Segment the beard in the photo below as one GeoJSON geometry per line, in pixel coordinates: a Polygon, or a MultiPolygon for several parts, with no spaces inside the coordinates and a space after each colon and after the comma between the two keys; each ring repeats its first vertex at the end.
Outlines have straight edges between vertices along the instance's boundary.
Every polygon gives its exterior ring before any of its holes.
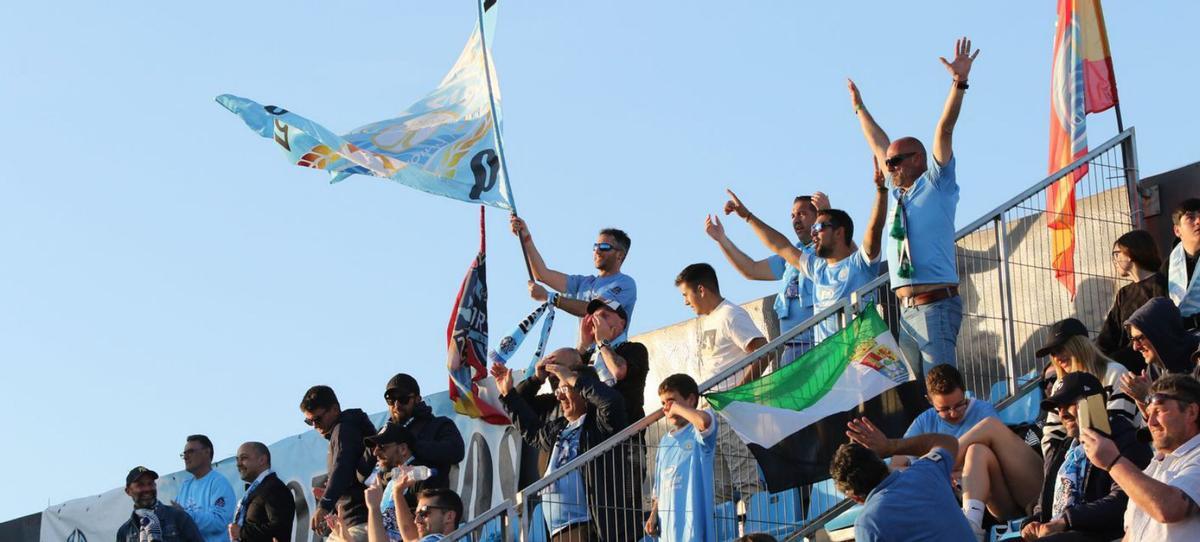
{"type": "Polygon", "coordinates": [[[816,249],[816,253],[819,257],[824,258],[828,258],[832,256],[833,252],[833,248],[820,243],[816,249]]]}

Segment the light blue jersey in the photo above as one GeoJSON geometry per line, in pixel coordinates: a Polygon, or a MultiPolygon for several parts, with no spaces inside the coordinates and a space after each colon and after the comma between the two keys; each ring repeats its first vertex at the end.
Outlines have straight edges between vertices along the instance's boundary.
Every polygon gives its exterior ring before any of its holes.
{"type": "Polygon", "coordinates": [[[571,298],[586,302],[597,299],[615,300],[624,308],[629,319],[626,330],[632,319],[637,296],[635,281],[629,276],[622,273],[617,273],[612,275],[602,277],[591,275],[568,275],[567,280],[566,291],[561,292],[571,298]]]}
{"type": "Polygon", "coordinates": [[[397,521],[396,505],[393,493],[395,480],[389,480],[383,490],[383,493],[380,508],[383,518],[383,525],[386,532],[389,542],[400,542],[402,538],[397,521]]]}
{"type": "MultiPolygon", "coordinates": [[[[906,192],[894,187],[891,192],[894,205],[903,205],[907,226],[907,235],[913,271],[911,278],[899,278],[899,245],[888,235],[886,249],[892,289],[909,285],[932,284],[958,284],[959,280],[956,267],[955,252],[955,219],[959,193],[955,171],[955,158],[951,157],[944,166],[939,166],[934,158],[930,157],[927,171],[919,177],[906,192]]],[[[891,232],[894,213],[889,216],[884,232],[891,232]]],[[[890,173],[887,181],[891,182],[890,173]]]]}
{"type": "Polygon", "coordinates": [[[928,454],[915,461],[907,470],[893,472],[868,494],[862,510],[855,523],[855,540],[859,542],[876,542],[893,541],[958,542],[975,540],[972,530],[959,506],[952,488],[950,476],[956,456],[941,448],[936,448],[928,454]]]}
{"type": "Polygon", "coordinates": [[[935,410],[931,408],[921,413],[913,422],[903,436],[907,438],[917,435],[929,433],[936,433],[948,435],[959,438],[981,421],[988,417],[999,417],[992,404],[987,401],[979,399],[969,399],[969,404],[961,422],[957,424],[952,424],[941,418],[935,410]]]}
{"type": "MultiPolygon", "coordinates": [[[[819,312],[833,305],[878,276],[879,270],[879,259],[870,260],[861,248],[854,251],[847,257],[835,263],[830,264],[814,252],[807,253],[800,261],[799,272],[812,281],[814,292],[814,312],[819,312]]],[[[815,327],[814,338],[818,343],[839,330],[839,326],[834,319],[826,319],[815,327]]]]}
{"type": "MultiPolygon", "coordinates": [[[[780,280],[779,287],[773,307],[780,321],[781,332],[791,329],[813,315],[814,293],[812,280],[801,275],[797,269],[786,262],[784,258],[775,255],[766,259],[775,278],[780,280]]],[[[811,330],[798,335],[790,341],[812,344],[813,337],[811,330]]],[[[812,252],[811,246],[796,242],[796,248],[807,254],[812,252]]]]}
{"type": "Polygon", "coordinates": [[[237,503],[232,487],[225,477],[213,469],[202,478],[189,478],[182,482],[175,500],[190,516],[207,542],[229,542],[228,525],[232,522],[237,503]]]}
{"type": "Polygon", "coordinates": [[[716,526],[714,516],[714,460],[717,441],[718,416],[710,409],[704,409],[711,419],[708,431],[700,432],[691,424],[663,435],[656,457],[656,469],[654,479],[654,494],[657,500],[657,511],[661,534],[659,540],[673,542],[689,542],[693,541],[712,542],[716,540],[716,526]]]}
{"type": "MultiPolygon", "coordinates": [[[[590,517],[588,512],[586,488],[579,470],[574,470],[560,478],[540,492],[544,517],[552,535],[572,525],[588,521],[590,517]]],[[[583,423],[587,415],[585,415],[566,426],[561,432],[550,456],[546,475],[553,472],[578,456],[583,423]]]]}

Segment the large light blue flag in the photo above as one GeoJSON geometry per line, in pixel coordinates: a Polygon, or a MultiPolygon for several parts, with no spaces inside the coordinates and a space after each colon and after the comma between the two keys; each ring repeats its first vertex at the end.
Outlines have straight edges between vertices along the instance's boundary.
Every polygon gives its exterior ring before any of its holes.
{"type": "Polygon", "coordinates": [[[273,139],[296,165],[329,171],[335,183],[355,174],[382,177],[431,193],[455,199],[513,210],[515,206],[506,172],[500,135],[500,93],[488,47],[495,26],[498,9],[495,0],[479,0],[479,22],[454,66],[434,91],[396,117],[368,124],[341,136],[315,122],[276,106],[264,106],[251,100],[227,94],[215,98],[220,104],[239,116],[250,128],[265,138],[273,139]]]}

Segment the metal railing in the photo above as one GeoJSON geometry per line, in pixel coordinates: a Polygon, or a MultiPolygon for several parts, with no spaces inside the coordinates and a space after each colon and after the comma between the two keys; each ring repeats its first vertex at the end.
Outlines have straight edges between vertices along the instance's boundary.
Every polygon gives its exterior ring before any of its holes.
{"type": "Polygon", "coordinates": [[[513,528],[513,520],[516,516],[514,503],[509,499],[502,503],[477,516],[470,521],[461,525],[444,539],[449,542],[461,541],[470,542],[512,542],[517,539],[514,535],[513,528]]]}
{"type": "MultiPolygon", "coordinates": [[[[1117,278],[1110,262],[1110,248],[1118,236],[1141,225],[1133,128],[1129,129],[956,232],[956,254],[964,316],[957,343],[957,363],[971,392],[1003,406],[1037,384],[1031,383],[1018,390],[1018,377],[1041,369],[1034,353],[1050,323],[1074,315],[1095,331],[1114,298],[1117,278]],[[1045,193],[1053,182],[1087,168],[1075,186],[1075,254],[1076,294],[1073,300],[1055,278],[1045,193]]],[[[660,409],[656,410],[523,489],[517,495],[459,529],[465,539],[482,540],[484,525],[519,523],[519,541],[548,540],[542,512],[556,506],[569,506],[581,498],[601,498],[607,502],[594,505],[610,524],[609,539],[640,540],[649,503],[659,440],[670,428],[660,409]],[[585,489],[586,496],[563,498],[559,492],[546,492],[563,479],[583,473],[594,485],[585,489]],[[623,479],[602,477],[619,462],[626,462],[623,479]]],[[[730,430],[718,435],[714,479],[714,516],[719,540],[726,541],[751,532],[767,532],[781,539],[797,540],[814,532],[850,505],[826,481],[772,494],[761,484],[752,454],[730,430]]],[[[899,329],[900,309],[885,274],[833,304],[701,383],[701,393],[727,389],[738,384],[745,369],[767,355],[777,367],[786,342],[821,325],[840,330],[867,300],[873,300],[894,332],[899,329]]]]}

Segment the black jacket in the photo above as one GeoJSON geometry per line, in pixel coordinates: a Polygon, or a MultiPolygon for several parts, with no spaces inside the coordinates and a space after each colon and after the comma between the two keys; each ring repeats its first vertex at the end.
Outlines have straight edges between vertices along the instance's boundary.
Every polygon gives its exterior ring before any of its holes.
{"type": "MultiPolygon", "coordinates": [[[[595,531],[603,542],[619,542],[639,539],[644,521],[640,512],[640,503],[631,501],[627,492],[621,490],[620,482],[632,479],[634,469],[630,466],[622,446],[617,446],[582,469],[584,484],[587,489],[588,507],[595,531]]],[[[559,414],[557,401],[549,394],[537,395],[542,382],[535,379],[526,379],[517,385],[514,391],[502,397],[502,403],[525,442],[541,451],[548,452],[553,449],[561,432],[570,422],[559,414]]],[[[592,372],[582,372],[574,385],[588,404],[587,416],[581,428],[579,453],[583,454],[628,425],[623,399],[620,393],[604,384],[592,372]]]]}
{"type": "MultiPolygon", "coordinates": [[[[427,466],[436,471],[431,478],[422,482],[419,488],[449,488],[449,470],[456,464],[462,461],[465,455],[465,446],[462,436],[453,421],[446,417],[434,416],[431,407],[421,401],[416,406],[412,416],[404,423],[414,437],[415,445],[412,464],[427,466]]],[[[414,496],[419,491],[413,491],[414,496]]]]}
{"type": "Polygon", "coordinates": [[[364,437],[376,434],[376,428],[367,415],[361,409],[349,409],[341,412],[329,436],[329,449],[327,457],[327,470],[328,476],[325,486],[325,493],[317,505],[328,512],[333,512],[336,504],[337,515],[348,525],[366,524],[367,512],[364,497],[365,486],[362,481],[374,466],[366,461],[364,437]]]}
{"type": "MultiPolygon", "coordinates": [[[[617,382],[613,387],[621,394],[624,400],[628,423],[633,423],[640,420],[645,416],[644,409],[644,390],[648,373],[648,352],[645,346],[640,343],[627,341],[613,349],[615,353],[625,360],[627,366],[625,377],[617,382]]],[[[581,353],[585,364],[592,364],[593,357],[599,363],[604,363],[600,355],[593,350],[581,353]]]]}
{"type": "Polygon", "coordinates": [[[1139,373],[1145,368],[1145,362],[1141,355],[1132,348],[1128,334],[1124,328],[1124,322],[1151,298],[1167,296],[1167,278],[1162,274],[1157,272],[1142,280],[1125,285],[1118,290],[1113,305],[1108,313],[1095,342],[1096,346],[1105,354],[1124,365],[1131,371],[1139,373]]]}
{"type": "Polygon", "coordinates": [[[291,542],[295,513],[295,498],[293,494],[274,472],[265,477],[250,496],[245,506],[244,520],[240,533],[240,541],[245,542],[291,542]]]}
{"type": "MultiPolygon", "coordinates": [[[[160,502],[155,505],[154,511],[159,521],[164,542],[206,542],[192,519],[186,512],[181,509],[165,505],[160,502]]],[[[131,517],[118,530],[115,542],[138,542],[140,528],[137,513],[131,513],[131,517]]]]}
{"type": "MultiPolygon", "coordinates": [[[[1124,528],[1122,522],[1128,499],[1127,495],[1112,479],[1109,473],[1093,465],[1088,469],[1084,479],[1083,502],[1066,509],[1064,514],[1071,531],[1093,536],[1095,540],[1104,541],[1118,539],[1124,534],[1124,528]]],[[[1053,442],[1044,460],[1044,483],[1037,504],[1030,519],[1044,523],[1050,521],[1055,488],[1058,472],[1074,439],[1063,439],[1053,442]]],[[[1121,454],[1142,469],[1148,465],[1153,455],[1149,446],[1137,440],[1135,428],[1124,418],[1110,415],[1109,419],[1113,434],[1113,439],[1121,454]]]]}

